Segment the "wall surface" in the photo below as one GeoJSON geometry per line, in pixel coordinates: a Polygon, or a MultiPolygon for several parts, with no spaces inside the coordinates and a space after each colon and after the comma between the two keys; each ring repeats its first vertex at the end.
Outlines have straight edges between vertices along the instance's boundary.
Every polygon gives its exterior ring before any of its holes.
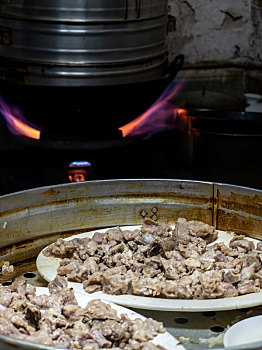
{"type": "Polygon", "coordinates": [[[191,69],[190,74],[193,80],[209,81],[213,79],[221,83],[228,82],[229,90],[235,87],[231,83],[233,79],[236,83],[236,88],[240,93],[249,92],[257,92],[262,91],[262,0],[169,0],[169,11],[171,15],[176,17],[176,28],[174,32],[169,33],[168,41],[169,49],[169,56],[170,62],[178,54],[185,54],[185,69],[191,69]]]}
{"type": "Polygon", "coordinates": [[[262,41],[261,27],[262,23],[262,2],[258,0],[173,0],[169,0],[170,14],[177,18],[176,30],[169,37],[169,45],[171,57],[178,53],[182,53],[186,56],[186,61],[191,63],[210,62],[221,62],[230,61],[237,62],[241,59],[253,60],[262,62],[262,51],[261,47],[262,41]]]}

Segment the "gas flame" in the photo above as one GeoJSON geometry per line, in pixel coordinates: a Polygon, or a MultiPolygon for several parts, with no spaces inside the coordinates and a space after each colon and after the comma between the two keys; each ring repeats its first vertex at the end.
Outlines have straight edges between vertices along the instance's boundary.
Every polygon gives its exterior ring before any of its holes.
{"type": "Polygon", "coordinates": [[[125,125],[119,128],[122,132],[123,137],[132,136],[143,135],[144,138],[148,138],[154,134],[160,131],[169,130],[173,129],[177,127],[177,119],[182,115],[186,114],[185,110],[177,107],[170,101],[180,90],[183,84],[178,84],[172,81],[167,87],[155,103],[145,112],[137,118],[125,125]]]}
{"type": "Polygon", "coordinates": [[[1,96],[0,99],[0,113],[6,121],[8,128],[13,134],[27,136],[25,137],[36,139],[40,139],[40,135],[41,133],[40,129],[35,126],[27,121],[23,115],[22,111],[17,107],[16,106],[12,106],[7,104],[1,96]]]}

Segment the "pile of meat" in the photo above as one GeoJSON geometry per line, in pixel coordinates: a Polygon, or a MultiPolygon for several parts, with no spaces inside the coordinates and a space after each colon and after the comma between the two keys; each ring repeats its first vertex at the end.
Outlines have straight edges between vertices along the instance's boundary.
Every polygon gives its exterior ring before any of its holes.
{"type": "Polygon", "coordinates": [[[67,282],[65,278],[57,276],[49,285],[49,289],[50,295],[36,295],[36,288],[24,281],[15,280],[12,285],[5,287],[0,287],[0,334],[9,336],[23,340],[39,343],[49,346],[66,349],[99,350],[99,349],[152,350],[164,350],[164,348],[149,342],[152,339],[160,332],[165,332],[162,323],[149,319],[144,320],[140,319],[130,320],[126,313],[118,316],[116,310],[97,299],[92,300],[83,308],[78,305],[72,289],[67,288],[67,282]]]}
{"type": "Polygon", "coordinates": [[[110,229],[104,234],[97,232],[92,238],[67,240],[60,239],[44,251],[44,255],[56,257],[61,259],[57,273],[62,276],[66,276],[69,281],[82,282],[85,289],[89,293],[101,290],[106,293],[113,294],[132,294],[136,295],[185,299],[199,299],[233,297],[250,293],[259,292],[262,286],[262,243],[255,244],[241,235],[234,235],[228,247],[223,243],[215,243],[217,233],[214,227],[198,221],[189,221],[181,218],[176,221],[175,230],[167,225],[161,225],[147,218],[141,228],[133,231],[119,229],[121,228],[110,229]]]}

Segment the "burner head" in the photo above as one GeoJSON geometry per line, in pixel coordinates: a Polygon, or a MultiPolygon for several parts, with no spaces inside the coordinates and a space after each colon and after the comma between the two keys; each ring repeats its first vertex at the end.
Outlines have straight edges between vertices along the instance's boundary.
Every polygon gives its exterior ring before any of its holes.
{"type": "Polygon", "coordinates": [[[77,161],[76,161],[69,164],[68,175],[69,181],[72,182],[81,182],[89,180],[91,177],[92,171],[92,167],[90,162],[86,161],[81,161],[83,162],[77,161]]]}

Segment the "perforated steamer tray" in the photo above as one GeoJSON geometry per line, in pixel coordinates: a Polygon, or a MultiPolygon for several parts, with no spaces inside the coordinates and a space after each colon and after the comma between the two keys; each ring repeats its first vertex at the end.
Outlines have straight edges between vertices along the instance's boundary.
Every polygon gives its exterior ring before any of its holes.
{"type": "MultiPolygon", "coordinates": [[[[123,180],[92,181],[83,183],[53,186],[35,189],[0,197],[0,256],[2,261],[8,260],[15,265],[15,274],[4,277],[0,272],[0,283],[6,283],[15,277],[26,279],[37,286],[46,286],[47,282],[37,273],[35,262],[35,258],[42,249],[60,237],[67,237],[72,234],[109,226],[122,225],[137,225],[142,223],[144,217],[148,217],[163,223],[172,223],[178,217],[192,218],[212,224],[218,229],[246,234],[252,238],[262,239],[262,191],[237,186],[214,183],[182,180],[148,179],[132,180],[123,180]]],[[[169,332],[182,342],[184,347],[188,350],[201,349],[209,349],[208,340],[217,344],[212,348],[223,349],[223,330],[239,320],[255,315],[262,314],[262,307],[258,306],[238,310],[201,312],[155,311],[136,309],[135,311],[163,322],[169,332]]],[[[14,346],[10,347],[0,336],[0,350],[40,349],[44,348],[36,345],[24,348],[13,339],[14,346]]],[[[237,349],[262,349],[262,343],[249,346],[242,346],[237,349]]]]}
{"type": "MultiPolygon", "coordinates": [[[[223,320],[233,316],[233,323],[245,317],[248,317],[256,311],[250,308],[253,306],[262,304],[262,292],[231,298],[204,300],[180,300],[172,299],[152,298],[130,295],[110,295],[100,292],[90,294],[90,295],[133,308],[142,314],[162,321],[168,328],[169,332],[178,338],[187,349],[212,347],[222,345],[224,331],[228,328],[228,323],[223,320]],[[216,311],[239,310],[226,313],[216,311]]],[[[44,256],[42,250],[37,259],[37,267],[39,272],[48,282],[55,278],[60,259],[51,257],[44,256]]],[[[222,231],[218,231],[218,238],[212,244],[223,242],[228,245],[234,234],[222,231]]],[[[83,233],[66,238],[66,240],[70,240],[74,238],[85,238],[92,237],[95,232],[105,233],[108,228],[97,230],[83,233]]],[[[69,284],[77,291],[86,294],[81,283],[71,283],[69,284]]],[[[142,226],[122,226],[121,229],[134,230],[142,226]]],[[[258,240],[247,238],[256,244],[258,240]]],[[[260,308],[256,308],[259,313],[260,308]]]]}

